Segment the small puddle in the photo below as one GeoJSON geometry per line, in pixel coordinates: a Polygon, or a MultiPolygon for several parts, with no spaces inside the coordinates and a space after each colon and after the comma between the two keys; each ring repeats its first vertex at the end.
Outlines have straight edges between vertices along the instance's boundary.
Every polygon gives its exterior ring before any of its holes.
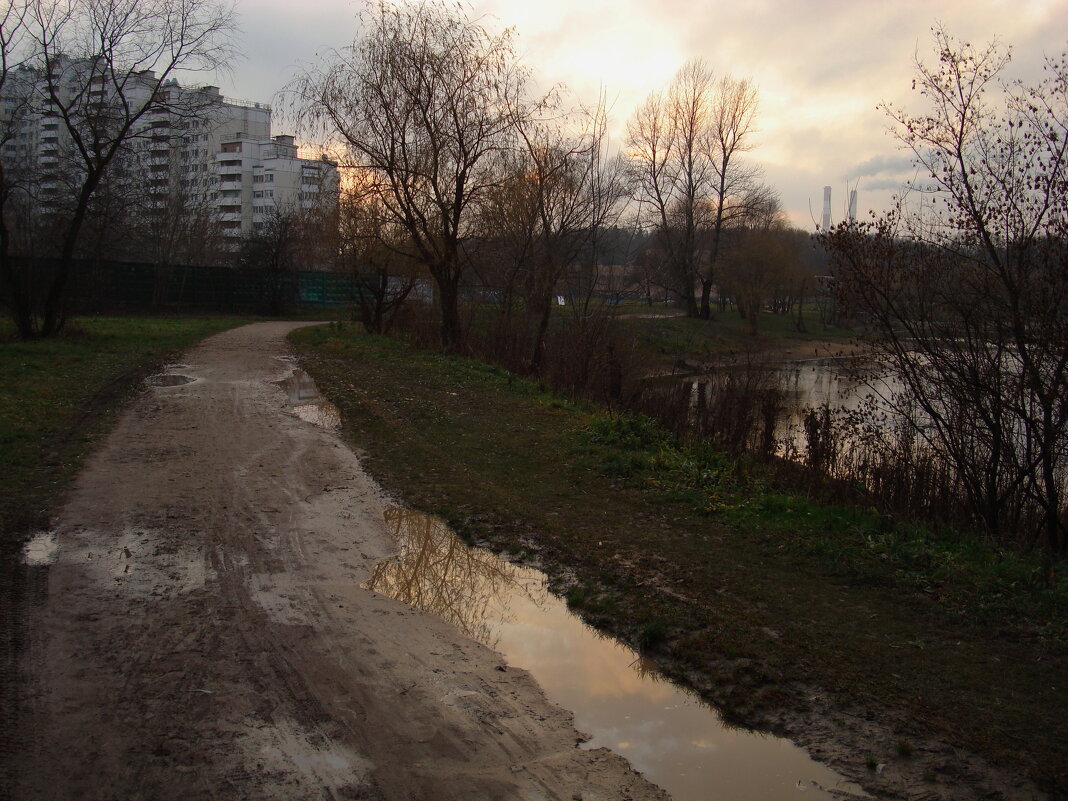
{"type": "Polygon", "coordinates": [[[833,799],[865,797],[861,788],[810,758],[804,750],[783,739],[727,726],[713,709],[660,675],[653,664],[623,644],[587,626],[567,609],[565,602],[548,591],[545,573],[511,564],[484,549],[467,547],[439,518],[394,507],[385,516],[399,545],[398,556],[377,566],[364,587],[441,616],[469,636],[502,653],[510,664],[530,671],[552,701],[574,713],[576,728],[592,735],[586,748],[606,747],[626,757],[633,766],[679,801],[833,799]]]}
{"type": "Polygon", "coordinates": [[[290,407],[289,411],[299,418],[328,430],[339,430],[341,425],[340,411],[335,405],[323,398],[313,380],[305,371],[297,369],[288,377],[275,383],[287,393],[287,401],[290,407]]]}
{"type": "Polygon", "coordinates": [[[21,560],[24,565],[34,567],[48,567],[57,561],[59,551],[58,540],[55,532],[43,532],[35,535],[22,545],[21,560]]]}
{"type": "Polygon", "coordinates": [[[160,387],[169,387],[178,386],[191,383],[197,379],[189,376],[177,374],[160,374],[151,376],[146,379],[146,383],[151,386],[160,387]]]}

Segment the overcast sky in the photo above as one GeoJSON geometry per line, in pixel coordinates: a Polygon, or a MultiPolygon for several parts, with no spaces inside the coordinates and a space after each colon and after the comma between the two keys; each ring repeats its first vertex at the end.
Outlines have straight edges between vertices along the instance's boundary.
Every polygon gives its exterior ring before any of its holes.
{"type": "MultiPolygon", "coordinates": [[[[821,213],[823,185],[833,187],[832,216],[836,221],[844,216],[846,186],[859,181],[860,210],[885,207],[891,194],[912,171],[890,134],[879,101],[891,101],[919,110],[920,98],[910,90],[915,55],[932,60],[930,27],[941,22],[950,33],[980,45],[995,37],[1014,48],[1012,76],[1036,81],[1045,56],[1058,56],[1068,45],[1068,0],[619,0],[474,0],[470,6],[492,27],[515,26],[522,56],[542,84],[566,83],[581,100],[594,101],[602,86],[611,104],[614,128],[621,139],[627,116],[652,91],[665,87],[681,64],[698,56],[716,71],[753,79],[760,91],[759,135],[750,158],[761,164],[794,224],[809,229],[821,213]]],[[[302,63],[310,63],[322,52],[347,45],[357,34],[358,0],[237,0],[245,60],[235,65],[232,75],[218,78],[225,95],[268,103],[302,63]]],[[[286,122],[276,113],[275,133],[285,132],[286,122]]]]}

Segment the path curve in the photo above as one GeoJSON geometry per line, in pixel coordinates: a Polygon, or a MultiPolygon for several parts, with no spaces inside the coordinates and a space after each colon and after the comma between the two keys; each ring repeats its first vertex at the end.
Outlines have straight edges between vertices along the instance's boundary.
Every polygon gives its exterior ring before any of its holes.
{"type": "Polygon", "coordinates": [[[358,587],[394,547],[382,517],[388,502],[342,439],[286,413],[285,393],[275,384],[295,367],[284,338],[296,323],[258,323],[214,336],[184,355],[181,373],[196,379],[188,385],[146,388],[83,470],[57,522],[58,560],[49,568],[47,597],[29,623],[34,637],[24,653],[28,688],[25,752],[18,758],[13,799],[153,800],[203,799],[464,799],[665,799],[621,758],[604,750],[581,750],[570,715],[549,703],[531,677],[436,619],[358,587]]]}

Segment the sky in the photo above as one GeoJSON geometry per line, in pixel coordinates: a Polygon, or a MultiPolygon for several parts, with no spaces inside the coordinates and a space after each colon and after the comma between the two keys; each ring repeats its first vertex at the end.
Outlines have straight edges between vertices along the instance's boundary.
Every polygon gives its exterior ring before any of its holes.
{"type": "MultiPolygon", "coordinates": [[[[940,24],[953,35],[979,45],[995,39],[1014,48],[1009,76],[1036,83],[1046,56],[1059,56],[1068,46],[1068,0],[643,0],[471,0],[470,7],[488,28],[515,27],[519,51],[542,88],[564,83],[580,102],[595,102],[602,89],[608,101],[616,140],[622,145],[627,118],[649,93],[666,87],[685,61],[701,57],[715,72],[753,80],[760,94],[758,130],[748,158],[762,167],[766,181],[777,190],[792,224],[810,230],[821,215],[824,185],[832,186],[832,220],[844,218],[847,189],[857,185],[860,216],[886,208],[902,183],[914,173],[910,161],[888,130],[888,119],[877,107],[884,101],[920,112],[923,100],[911,89],[915,58],[933,61],[931,27],[940,24]]],[[[239,44],[246,57],[216,81],[227,96],[276,104],[274,133],[286,133],[289,124],[274,96],[298,70],[334,48],[346,47],[358,34],[359,0],[238,0],[239,44]]]]}

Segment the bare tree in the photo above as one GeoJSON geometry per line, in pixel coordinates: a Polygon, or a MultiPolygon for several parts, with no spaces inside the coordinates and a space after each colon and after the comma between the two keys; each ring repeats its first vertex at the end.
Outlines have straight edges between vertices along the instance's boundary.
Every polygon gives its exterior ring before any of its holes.
{"type": "Polygon", "coordinates": [[[30,34],[28,23],[29,0],[11,0],[0,13],[0,300],[10,309],[18,331],[24,335],[33,328],[28,299],[33,293],[30,276],[16,264],[17,254],[24,256],[29,252],[34,224],[34,189],[37,175],[25,141],[32,121],[33,84],[26,62],[34,53],[28,45],[30,34]]]}
{"type": "MultiPolygon", "coordinates": [[[[56,266],[41,302],[13,290],[10,302],[22,337],[51,336],[64,325],[66,291],[73,268],[77,247],[94,197],[110,169],[129,148],[131,141],[147,129],[148,114],[159,108],[182,116],[199,114],[198,94],[171,91],[166,83],[177,70],[211,70],[227,63],[234,54],[230,36],[234,26],[231,7],[207,0],[29,0],[24,7],[22,44],[26,50],[25,90],[34,116],[54,120],[71,166],[65,166],[74,191],[69,206],[53,205],[63,218],[57,220],[56,266]]],[[[19,285],[16,264],[8,258],[2,271],[10,287],[19,285]]]]}
{"type": "Polygon", "coordinates": [[[340,202],[338,256],[340,268],[355,279],[356,293],[354,301],[362,323],[369,333],[380,334],[388,333],[401,307],[415,288],[419,277],[417,264],[405,228],[395,222],[373,192],[355,184],[342,195],[340,202]]]}
{"type": "Polygon", "coordinates": [[[303,216],[299,208],[273,208],[249,235],[243,237],[232,257],[236,267],[259,279],[260,301],[263,313],[274,316],[283,315],[296,301],[298,296],[297,273],[300,267],[306,232],[303,216]]]}
{"type": "Polygon", "coordinates": [[[658,235],[658,245],[663,255],[669,278],[669,288],[685,303],[688,316],[698,316],[694,292],[698,276],[702,233],[707,221],[701,218],[702,201],[707,198],[713,184],[712,169],[705,156],[709,148],[710,114],[714,82],[713,72],[700,61],[692,61],[683,66],[666,92],[653,92],[628,123],[628,141],[634,178],[639,198],[647,207],[658,235]]]}
{"type": "Polygon", "coordinates": [[[720,256],[724,228],[754,212],[760,214],[768,204],[778,204],[774,193],[760,182],[760,172],[757,166],[740,161],[741,154],[751,149],[758,104],[757,90],[748,80],[725,76],[717,83],[712,104],[711,134],[707,140],[706,156],[714,174],[709,202],[711,208],[707,258],[703,262],[699,277],[701,288],[700,316],[704,319],[710,318],[710,297],[720,256]]]}
{"type": "Polygon", "coordinates": [[[740,155],[750,149],[757,108],[757,92],[750,82],[726,76],[718,79],[702,61],[690,61],[680,69],[666,92],[653,92],[628,123],[628,142],[638,197],[657,232],[658,246],[667,267],[669,288],[684,302],[689,316],[710,317],[710,297],[724,229],[767,196],[767,190],[760,185],[758,168],[740,161],[740,155]],[[700,286],[700,306],[694,294],[700,286]]]}
{"type": "Polygon", "coordinates": [[[721,270],[722,288],[733,296],[739,312],[747,321],[750,334],[757,334],[759,317],[767,303],[790,277],[791,270],[797,266],[797,253],[794,248],[790,231],[777,199],[772,199],[758,212],[754,210],[746,217],[746,224],[731,231],[731,242],[721,270]]]}
{"type": "Polygon", "coordinates": [[[1004,86],[998,78],[1010,55],[996,44],[977,49],[935,29],[936,66],[917,60],[915,86],[927,105],[919,116],[887,106],[896,134],[926,175],[913,189],[937,200],[917,210],[905,202],[868,224],[844,224],[824,236],[848,303],[873,326],[872,348],[907,388],[897,407],[902,419],[951,467],[967,510],[997,538],[1044,542],[1050,552],[1064,552],[1068,546],[1065,506],[1068,481],[1068,56],[1047,62],[1047,79],[1036,86],[1004,86]]]}
{"type": "MultiPolygon", "coordinates": [[[[618,160],[607,154],[607,118],[602,103],[571,116],[577,129],[568,130],[564,121],[521,121],[517,128],[525,147],[503,161],[508,174],[482,212],[483,223],[499,246],[495,255],[506,282],[502,287],[502,310],[510,319],[513,297],[521,297],[531,339],[523,368],[535,374],[541,369],[552,308],[566,278],[570,289],[594,286],[588,275],[596,270],[601,232],[618,219],[626,190],[618,160]]],[[[588,301],[588,291],[584,297],[570,299],[588,301]]]]}
{"type": "Polygon", "coordinates": [[[300,77],[293,86],[303,119],[329,138],[341,140],[349,154],[349,166],[361,171],[390,215],[407,229],[414,251],[436,282],[443,347],[457,348],[462,336],[458,304],[461,279],[468,265],[464,245],[474,234],[477,204],[497,182],[496,155],[516,144],[515,121],[524,117],[527,71],[518,64],[511,30],[493,34],[458,7],[434,0],[415,3],[374,3],[361,19],[361,36],[345,49],[332,53],[322,66],[300,77]]]}

